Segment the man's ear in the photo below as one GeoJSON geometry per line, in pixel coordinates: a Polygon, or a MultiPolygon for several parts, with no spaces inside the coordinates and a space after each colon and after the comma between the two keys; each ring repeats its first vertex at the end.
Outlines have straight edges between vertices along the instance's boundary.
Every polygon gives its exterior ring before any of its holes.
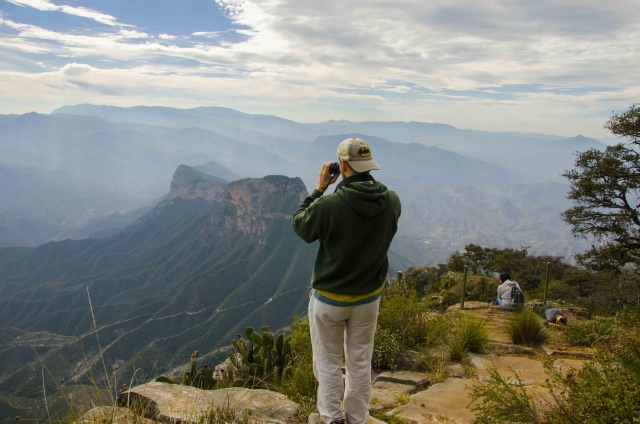
{"type": "Polygon", "coordinates": [[[346,161],[343,160],[339,160],[340,166],[340,170],[342,174],[346,173],[348,169],[348,165],[346,161]]]}

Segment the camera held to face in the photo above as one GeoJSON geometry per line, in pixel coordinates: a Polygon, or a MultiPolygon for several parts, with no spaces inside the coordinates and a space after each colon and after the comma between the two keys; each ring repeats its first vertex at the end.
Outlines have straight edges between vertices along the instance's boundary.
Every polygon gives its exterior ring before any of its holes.
{"type": "Polygon", "coordinates": [[[335,162],[330,165],[329,172],[332,176],[333,175],[340,173],[340,164],[337,162],[335,162]]]}

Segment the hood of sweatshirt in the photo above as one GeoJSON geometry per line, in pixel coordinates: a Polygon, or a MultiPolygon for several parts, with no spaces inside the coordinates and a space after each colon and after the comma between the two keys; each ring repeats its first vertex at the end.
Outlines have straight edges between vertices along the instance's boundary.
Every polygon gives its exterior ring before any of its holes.
{"type": "Polygon", "coordinates": [[[367,182],[361,183],[355,182],[342,187],[336,193],[345,203],[359,215],[367,219],[372,218],[382,213],[389,207],[390,201],[389,190],[381,183],[376,181],[371,183],[367,182]]]}

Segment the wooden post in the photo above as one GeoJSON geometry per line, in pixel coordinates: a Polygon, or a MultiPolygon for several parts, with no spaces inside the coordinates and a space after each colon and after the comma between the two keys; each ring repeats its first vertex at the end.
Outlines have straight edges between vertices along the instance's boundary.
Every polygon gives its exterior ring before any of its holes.
{"type": "Polygon", "coordinates": [[[464,305],[466,292],[467,281],[468,269],[466,265],[464,266],[463,279],[463,284],[461,298],[461,310],[464,309],[464,305]]]}
{"type": "Polygon", "coordinates": [[[550,278],[550,264],[551,263],[547,262],[546,275],[545,287],[544,292],[543,302],[543,306],[546,306],[547,302],[547,297],[549,284],[550,278]]]}

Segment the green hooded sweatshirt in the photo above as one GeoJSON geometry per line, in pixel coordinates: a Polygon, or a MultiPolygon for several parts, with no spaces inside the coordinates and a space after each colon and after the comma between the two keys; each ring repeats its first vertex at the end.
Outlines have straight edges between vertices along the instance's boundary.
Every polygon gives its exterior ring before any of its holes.
{"type": "Polygon", "coordinates": [[[304,201],[293,216],[293,226],[296,234],[309,244],[319,239],[320,244],[312,276],[312,288],[338,294],[346,294],[355,295],[369,293],[379,288],[387,278],[389,265],[387,253],[397,229],[397,225],[401,212],[400,200],[396,193],[387,189],[382,183],[375,181],[351,182],[338,189],[336,193],[323,197],[320,191],[314,190],[304,201]]]}

